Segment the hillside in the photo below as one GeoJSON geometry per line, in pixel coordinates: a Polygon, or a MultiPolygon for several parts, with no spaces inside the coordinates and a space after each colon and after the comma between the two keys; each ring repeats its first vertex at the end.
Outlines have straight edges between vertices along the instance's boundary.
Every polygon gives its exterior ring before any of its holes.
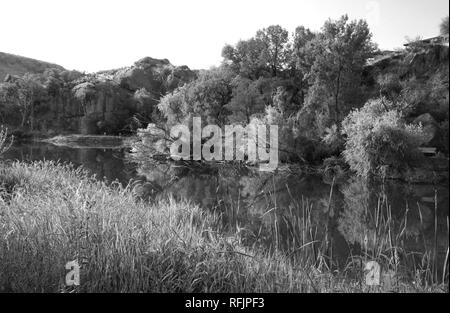
{"type": "MultiPolygon", "coordinates": [[[[190,81],[194,80],[197,74],[186,66],[175,66],[165,59],[155,59],[147,57],[136,62],[130,66],[118,69],[87,74],[57,68],[56,71],[48,71],[34,77],[34,84],[40,88],[39,94],[34,100],[33,117],[29,122],[29,127],[36,131],[57,133],[66,132],[86,134],[117,134],[129,131],[135,121],[134,116],[149,118],[161,97],[190,81]]],[[[11,128],[19,127],[21,120],[20,111],[10,107],[5,103],[0,103],[0,117],[7,121],[11,128]]],[[[0,80],[0,90],[7,90],[14,82],[22,80],[21,75],[12,75],[6,80],[0,80]]],[[[52,65],[44,62],[39,69],[45,70],[45,66],[52,65]]]]}
{"type": "Polygon", "coordinates": [[[43,73],[46,69],[51,68],[55,68],[61,70],[65,70],[62,66],[42,61],[29,58],[6,53],[0,52],[0,80],[2,82],[7,74],[20,76],[28,72],[35,73],[43,73]]]}

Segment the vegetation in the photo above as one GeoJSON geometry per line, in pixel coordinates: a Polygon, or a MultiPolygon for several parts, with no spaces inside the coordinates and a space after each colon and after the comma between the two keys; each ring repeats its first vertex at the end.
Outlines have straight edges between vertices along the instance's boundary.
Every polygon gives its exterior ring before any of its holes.
{"type": "Polygon", "coordinates": [[[47,69],[42,73],[38,74],[32,73],[27,73],[22,76],[12,76],[6,81],[0,84],[0,118],[2,122],[20,133],[37,131],[37,126],[39,119],[49,111],[51,99],[60,97],[68,86],[69,83],[79,77],[80,73],[73,71],[72,72],[59,69],[54,68],[47,69]]]}
{"type": "MultiPolygon", "coordinates": [[[[203,124],[236,124],[244,126],[251,124],[278,124],[280,131],[280,159],[285,162],[296,162],[320,165],[328,158],[341,158],[347,142],[358,141],[356,133],[343,131],[343,121],[351,119],[350,112],[362,108],[365,104],[385,98],[399,114],[406,124],[413,124],[414,120],[424,114],[431,114],[433,126],[424,125],[431,139],[423,143],[436,148],[441,152],[448,155],[448,47],[430,47],[423,43],[414,42],[394,56],[387,56],[376,47],[367,23],[363,20],[351,20],[345,15],[335,20],[327,20],[318,32],[299,25],[292,34],[278,25],[272,25],[257,31],[252,38],[227,45],[222,50],[223,61],[220,67],[194,72],[185,67],[173,68],[167,61],[148,58],[139,61],[130,69],[120,69],[89,75],[52,68],[37,74],[27,74],[21,77],[12,77],[0,85],[0,119],[14,132],[46,130],[50,127],[66,127],[64,119],[54,118],[55,110],[59,112],[58,103],[63,102],[70,106],[63,109],[79,119],[71,127],[80,127],[85,134],[114,134],[135,133],[138,129],[143,142],[147,136],[162,146],[159,150],[164,152],[163,143],[170,142],[168,132],[171,126],[181,123],[190,126],[193,117],[200,117],[203,124]],[[118,112],[89,112],[102,105],[118,112]],[[151,128],[162,130],[160,141],[151,128]],[[383,62],[374,62],[381,54],[383,62]],[[150,78],[156,75],[155,81],[146,78],[147,73],[150,78]]],[[[406,136],[394,135],[391,130],[384,128],[377,132],[387,145],[409,146],[406,136]]],[[[448,17],[441,23],[441,33],[448,33],[448,17]]],[[[392,162],[384,164],[379,160],[372,160],[374,167],[391,166],[392,162]]]]}
{"type": "Polygon", "coordinates": [[[442,20],[442,21],[440,25],[440,31],[441,35],[449,35],[449,15],[442,20]]]}
{"type": "MultiPolygon", "coordinates": [[[[204,125],[278,125],[280,161],[300,164],[307,169],[320,164],[332,186],[329,199],[318,211],[308,199],[283,203],[263,192],[268,210],[252,226],[252,241],[245,237],[238,224],[229,223],[220,210],[204,211],[192,203],[174,200],[170,195],[154,200],[145,193],[145,186],[133,183],[125,187],[118,183],[107,184],[70,165],[47,162],[0,162],[0,292],[346,292],[385,291],[408,292],[448,291],[448,251],[443,265],[437,256],[437,201],[435,196],[435,246],[429,246],[423,233],[424,252],[410,251],[406,243],[412,237],[408,230],[408,205],[402,217],[394,216],[383,186],[375,199],[369,189],[372,177],[404,172],[421,162],[420,145],[432,146],[448,156],[448,47],[413,43],[397,54],[386,56],[374,45],[367,22],[343,16],[336,20],[329,20],[316,32],[299,25],[292,34],[277,24],[261,29],[251,38],[222,48],[223,63],[219,67],[194,72],[184,67],[174,68],[167,60],[143,59],[132,67],[89,75],[57,69],[47,69],[41,73],[10,77],[0,85],[0,122],[16,133],[46,129],[48,120],[54,126],[66,122],[53,116],[61,102],[85,133],[120,134],[124,130],[137,133],[138,139],[133,145],[133,159],[139,162],[139,175],[148,170],[149,185],[158,178],[157,188],[170,190],[177,183],[186,184],[177,173],[187,169],[182,163],[172,167],[167,160],[168,145],[172,142],[169,129],[176,124],[191,126],[193,117],[200,117],[204,125]],[[351,256],[343,266],[334,262],[329,233],[336,224],[348,244],[360,247],[359,256],[351,256]],[[335,180],[348,167],[363,180],[351,180],[342,191],[343,213],[331,222],[334,211],[332,200],[335,180]],[[385,274],[381,287],[368,287],[364,282],[364,264],[369,260],[379,261],[385,274]],[[71,289],[64,285],[65,264],[75,259],[81,264],[81,286],[71,289]],[[321,229],[313,221],[313,214],[319,214],[321,229]],[[46,121],[37,127],[43,115],[46,121]]],[[[225,181],[228,193],[260,193],[259,187],[269,185],[270,179],[240,181],[237,185],[234,177],[225,181]]],[[[97,145],[99,136],[56,136],[55,143],[83,146],[97,145]]],[[[0,128],[0,156],[12,145],[6,127],[0,128]]],[[[237,216],[240,208],[220,198],[221,208],[237,216]]],[[[190,183],[189,193],[199,193],[206,203],[205,190],[190,183]]],[[[420,224],[413,231],[421,233],[426,226],[419,203],[420,224]]],[[[109,147],[123,144],[121,136],[109,137],[109,147]]],[[[448,16],[441,25],[441,34],[448,34],[448,16]]],[[[210,182],[201,176],[201,187],[210,182]]],[[[257,207],[253,202],[247,211],[257,207]]]]}
{"type": "MultiPolygon", "coordinates": [[[[307,200],[296,209],[304,213],[304,222],[288,216],[279,220],[280,224],[288,221],[292,230],[298,227],[304,228],[292,242],[290,253],[284,253],[277,249],[269,251],[243,245],[237,232],[229,236],[221,230],[220,216],[202,211],[198,207],[185,202],[177,202],[172,199],[151,203],[136,199],[133,188],[113,184],[109,186],[88,176],[83,170],[66,165],[49,162],[39,162],[27,164],[17,162],[8,165],[0,163],[0,237],[0,292],[250,292],[373,292],[390,290],[407,292],[445,291],[446,285],[430,284],[427,279],[412,284],[407,276],[380,287],[369,287],[362,283],[362,263],[352,260],[343,272],[333,271],[326,261],[326,245],[315,244],[314,229],[308,216],[313,210],[307,200]],[[73,290],[64,286],[65,263],[77,259],[81,267],[81,285],[73,290]]],[[[378,260],[390,268],[381,255],[378,260]]],[[[387,247],[372,251],[384,251],[387,247]]]]}
{"type": "Polygon", "coordinates": [[[343,122],[343,132],[347,137],[345,144],[345,148],[343,155],[352,170],[353,170],[359,175],[366,178],[371,175],[382,174],[387,169],[400,172],[414,166],[420,158],[420,154],[418,148],[422,142],[422,132],[420,126],[408,125],[404,122],[401,114],[393,104],[384,98],[370,101],[361,109],[352,111],[343,122]]]}
{"type": "Polygon", "coordinates": [[[2,126],[0,128],[0,156],[8,150],[11,146],[13,142],[13,137],[9,138],[8,137],[8,129],[2,126]]]}
{"type": "Polygon", "coordinates": [[[163,118],[154,120],[146,130],[139,130],[142,146],[136,145],[136,150],[150,152],[148,142],[158,143],[160,154],[168,149],[163,145],[172,142],[168,131],[172,125],[181,123],[190,126],[193,117],[201,117],[204,124],[238,124],[244,126],[252,124],[275,124],[279,126],[279,141],[280,161],[313,164],[322,164],[326,159],[343,157],[353,171],[364,177],[381,174],[381,169],[399,173],[416,164],[417,148],[422,144],[436,147],[441,153],[448,153],[448,145],[445,140],[448,136],[448,63],[445,57],[445,48],[436,52],[437,59],[422,60],[423,55],[428,55],[428,47],[411,45],[401,54],[401,58],[387,67],[371,68],[367,62],[379,52],[371,39],[371,33],[365,20],[351,21],[346,15],[337,20],[328,20],[318,33],[301,26],[291,35],[277,24],[258,31],[254,37],[223,48],[222,54],[224,61],[220,67],[201,72],[198,78],[166,95],[157,106],[163,118]],[[431,114],[432,125],[423,125],[427,132],[428,140],[420,140],[420,129],[414,120],[424,114],[431,114]],[[362,134],[354,128],[363,127],[367,130],[362,134]],[[421,68],[420,62],[431,62],[421,68]]]}

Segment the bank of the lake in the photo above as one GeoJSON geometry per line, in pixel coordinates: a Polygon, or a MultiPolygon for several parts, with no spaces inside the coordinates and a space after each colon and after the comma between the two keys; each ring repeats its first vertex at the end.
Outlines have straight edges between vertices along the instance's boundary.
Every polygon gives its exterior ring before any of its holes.
{"type": "Polygon", "coordinates": [[[47,139],[43,139],[37,140],[43,142],[48,143],[59,146],[63,146],[75,148],[84,148],[107,149],[112,149],[129,148],[136,139],[135,137],[131,136],[119,136],[97,135],[88,135],[72,134],[70,135],[63,135],[52,137],[47,139]]]}
{"type": "MultiPolygon", "coordinates": [[[[89,135],[73,134],[67,134],[50,137],[33,137],[32,142],[49,144],[57,146],[75,149],[116,149],[131,149],[140,139],[136,136],[89,135]]],[[[403,173],[389,173],[386,178],[394,180],[401,180],[406,182],[419,184],[430,183],[430,184],[448,181],[449,160],[447,156],[441,156],[424,158],[419,166],[410,169],[403,173]]],[[[285,163],[279,166],[288,167],[290,171],[306,172],[311,173],[319,173],[324,175],[339,176],[345,175],[348,176],[352,175],[344,161],[344,160],[334,157],[314,165],[308,164],[299,165],[294,163],[285,163]]],[[[170,160],[170,155],[166,154],[163,159],[170,160]]],[[[152,159],[151,154],[147,158],[152,159]]],[[[250,161],[246,165],[252,165],[250,161]]]]}
{"type": "Polygon", "coordinates": [[[65,263],[77,259],[81,264],[81,284],[77,290],[83,292],[321,292],[364,292],[368,291],[425,292],[448,291],[448,286],[426,283],[399,277],[379,287],[365,286],[361,264],[348,264],[354,270],[340,272],[332,271],[311,262],[305,262],[300,249],[293,255],[286,255],[279,251],[267,251],[242,245],[238,234],[224,236],[220,228],[219,217],[188,202],[176,201],[171,198],[150,203],[137,199],[134,188],[123,187],[119,184],[108,185],[89,176],[86,172],[52,162],[41,162],[27,163],[16,162],[7,164],[0,163],[0,237],[0,292],[54,292],[69,291],[64,285],[65,263]]]}

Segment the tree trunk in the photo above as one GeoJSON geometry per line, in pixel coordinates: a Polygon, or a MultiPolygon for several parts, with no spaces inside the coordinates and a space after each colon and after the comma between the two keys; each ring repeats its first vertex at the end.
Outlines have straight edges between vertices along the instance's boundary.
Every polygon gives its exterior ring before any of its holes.
{"type": "Polygon", "coordinates": [[[336,90],[335,95],[335,123],[338,130],[339,130],[339,102],[340,84],[341,77],[342,67],[340,63],[338,73],[336,90]]]}

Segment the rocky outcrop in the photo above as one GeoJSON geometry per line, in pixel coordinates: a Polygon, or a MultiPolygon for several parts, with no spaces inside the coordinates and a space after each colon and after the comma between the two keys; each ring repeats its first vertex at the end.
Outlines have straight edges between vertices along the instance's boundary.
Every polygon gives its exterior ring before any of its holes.
{"type": "Polygon", "coordinates": [[[406,49],[397,51],[387,51],[368,61],[364,69],[365,87],[369,98],[375,98],[382,95],[391,99],[395,103],[401,103],[405,105],[404,114],[407,122],[417,124],[421,123],[425,132],[425,141],[423,145],[437,148],[439,152],[448,153],[448,117],[449,95],[449,47],[445,45],[429,45],[411,46],[406,49]]]}
{"type": "Polygon", "coordinates": [[[436,45],[432,46],[427,46],[414,50],[406,50],[381,52],[378,56],[369,60],[368,61],[365,67],[365,76],[370,78],[376,78],[379,74],[394,73],[403,80],[411,77],[424,78],[428,78],[436,73],[440,69],[446,66],[448,70],[449,47],[442,45],[436,45]]]}
{"type": "Polygon", "coordinates": [[[64,132],[84,134],[114,134],[125,133],[132,117],[136,114],[149,116],[162,96],[196,77],[196,73],[185,66],[175,67],[166,59],[161,60],[148,57],[138,61],[130,67],[84,75],[72,78],[62,77],[60,72],[53,72],[46,76],[42,76],[40,80],[46,86],[48,93],[46,98],[36,100],[34,108],[34,130],[45,132],[50,135],[64,132]],[[50,89],[50,85],[57,86],[50,89]]]}

